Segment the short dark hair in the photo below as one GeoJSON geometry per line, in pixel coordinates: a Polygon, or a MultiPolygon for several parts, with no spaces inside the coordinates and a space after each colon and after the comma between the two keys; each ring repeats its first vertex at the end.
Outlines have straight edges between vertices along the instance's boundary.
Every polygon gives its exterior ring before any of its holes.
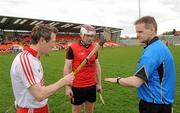
{"type": "Polygon", "coordinates": [[[50,41],[51,33],[53,33],[57,34],[58,32],[57,28],[54,27],[48,24],[38,24],[40,25],[36,25],[32,30],[31,35],[32,40],[31,41],[32,44],[37,44],[41,37],[44,38],[48,43],[49,39],[50,41]]]}
{"type": "Polygon", "coordinates": [[[155,29],[156,34],[157,32],[157,24],[155,19],[153,18],[155,17],[149,16],[146,16],[142,17],[135,21],[134,25],[140,24],[143,23],[145,24],[145,28],[147,28],[147,29],[151,26],[149,25],[153,25],[153,26],[155,29]]]}

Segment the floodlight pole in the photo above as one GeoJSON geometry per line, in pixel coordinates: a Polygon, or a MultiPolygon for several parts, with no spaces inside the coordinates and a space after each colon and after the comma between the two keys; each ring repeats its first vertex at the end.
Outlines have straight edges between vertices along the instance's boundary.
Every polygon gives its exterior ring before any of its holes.
{"type": "Polygon", "coordinates": [[[140,2],[142,1],[138,0],[139,2],[139,19],[141,16],[141,3],[140,2]]]}

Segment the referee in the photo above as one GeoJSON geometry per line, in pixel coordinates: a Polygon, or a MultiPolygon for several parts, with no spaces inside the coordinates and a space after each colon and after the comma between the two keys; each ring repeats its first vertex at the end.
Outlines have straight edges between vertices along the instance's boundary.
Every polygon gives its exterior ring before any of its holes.
{"type": "Polygon", "coordinates": [[[144,47],[144,50],[138,62],[137,72],[133,76],[125,78],[117,77],[119,78],[105,78],[105,82],[106,81],[113,83],[117,83],[123,86],[130,87],[137,87],[138,89],[138,95],[140,99],[139,106],[139,112],[142,113],[172,113],[172,105],[174,102],[175,84],[176,80],[175,67],[173,57],[170,51],[166,45],[156,36],[157,34],[157,24],[154,18],[154,17],[149,16],[145,16],[137,20],[134,25],[135,25],[138,40],[142,43],[146,43],[146,47],[144,47]]]}

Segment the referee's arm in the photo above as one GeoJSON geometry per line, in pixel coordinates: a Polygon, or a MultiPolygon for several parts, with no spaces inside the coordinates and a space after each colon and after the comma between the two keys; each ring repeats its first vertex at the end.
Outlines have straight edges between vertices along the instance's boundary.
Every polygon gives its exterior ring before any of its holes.
{"type": "Polygon", "coordinates": [[[132,77],[123,78],[119,79],[119,84],[123,86],[130,87],[134,87],[138,88],[139,87],[145,82],[142,78],[135,76],[130,76],[132,77]]]}
{"type": "Polygon", "coordinates": [[[113,83],[117,83],[123,86],[128,87],[136,87],[137,88],[141,86],[145,81],[143,79],[136,76],[130,76],[132,77],[120,78],[105,78],[105,81],[113,83]]]}
{"type": "Polygon", "coordinates": [[[119,77],[117,78],[106,78],[105,81],[113,83],[117,83],[123,86],[130,87],[136,87],[136,88],[140,87],[143,83],[147,83],[148,81],[148,76],[146,72],[145,66],[143,66],[133,75],[135,76],[132,76],[124,78],[119,77]]]}

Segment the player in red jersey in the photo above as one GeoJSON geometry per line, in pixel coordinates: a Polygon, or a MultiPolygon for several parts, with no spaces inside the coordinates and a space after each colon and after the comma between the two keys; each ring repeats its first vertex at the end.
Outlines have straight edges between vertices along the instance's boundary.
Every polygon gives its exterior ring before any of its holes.
{"type": "MultiPolygon", "coordinates": [[[[101,76],[101,68],[98,59],[98,53],[96,52],[89,60],[85,65],[79,72],[75,77],[72,86],[66,86],[66,95],[71,99],[72,107],[72,113],[80,113],[83,105],[84,103],[85,111],[87,113],[93,113],[94,109],[94,104],[96,100],[96,91],[100,91],[98,92],[102,93],[101,76]]],[[[94,45],[93,40],[96,34],[95,28],[93,26],[89,25],[83,25],[81,26],[80,35],[81,39],[79,42],[75,43],[74,43],[67,49],[66,56],[65,64],[64,69],[64,75],[66,75],[72,71],[74,71],[88,55],[93,49],[95,47],[95,43],[94,45]]]]}

